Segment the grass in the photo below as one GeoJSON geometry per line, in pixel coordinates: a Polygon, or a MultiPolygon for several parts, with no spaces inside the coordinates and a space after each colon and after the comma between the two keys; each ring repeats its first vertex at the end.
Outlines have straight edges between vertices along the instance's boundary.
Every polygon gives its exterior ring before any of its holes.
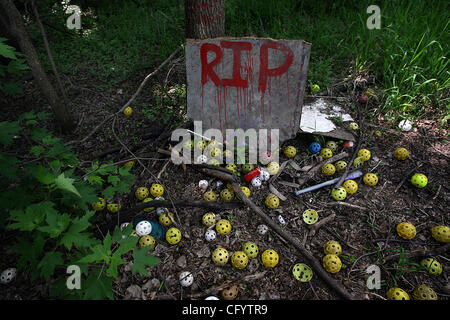
{"type": "MultiPolygon", "coordinates": [[[[411,118],[425,116],[441,120],[441,126],[445,125],[450,117],[449,88],[450,84],[449,56],[449,3],[444,0],[431,2],[423,0],[410,1],[402,0],[377,1],[381,14],[381,30],[369,30],[366,26],[366,21],[370,14],[366,13],[367,7],[373,3],[368,0],[353,2],[342,0],[324,1],[268,0],[226,0],[226,35],[238,37],[247,36],[269,37],[277,39],[303,39],[312,43],[312,48],[308,76],[309,85],[318,84],[322,89],[344,79],[353,79],[357,76],[371,74],[376,76],[382,105],[379,111],[389,117],[411,118]]],[[[163,60],[179,45],[184,43],[184,10],[182,2],[175,0],[155,0],[149,5],[140,0],[141,6],[137,7],[133,1],[122,1],[95,12],[91,12],[82,17],[82,32],[69,36],[51,28],[47,29],[58,68],[64,73],[76,75],[88,72],[97,86],[104,88],[113,87],[140,69],[153,67],[163,60]]],[[[53,14],[48,22],[61,25],[65,22],[64,14],[53,14]]],[[[33,29],[32,36],[38,44],[40,35],[33,29]]],[[[45,50],[40,48],[41,58],[46,61],[45,50]]]]}

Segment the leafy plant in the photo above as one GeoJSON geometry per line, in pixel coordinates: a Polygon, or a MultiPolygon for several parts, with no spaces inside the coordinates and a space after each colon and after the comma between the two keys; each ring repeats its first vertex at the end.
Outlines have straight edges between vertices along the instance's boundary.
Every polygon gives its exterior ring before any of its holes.
{"type": "Polygon", "coordinates": [[[9,60],[8,64],[0,64],[0,90],[9,95],[19,94],[22,93],[22,90],[17,82],[11,81],[5,81],[8,77],[20,75],[24,71],[29,69],[23,57],[24,55],[16,50],[15,48],[4,43],[9,39],[4,38],[0,38],[0,55],[9,60]]]}
{"type": "Polygon", "coordinates": [[[103,239],[98,239],[93,233],[94,223],[100,220],[103,213],[91,210],[91,204],[99,200],[98,193],[108,200],[129,192],[135,176],[129,172],[130,167],[118,167],[112,163],[99,165],[96,161],[82,178],[76,173],[80,164],[74,153],[60,139],[53,136],[45,127],[41,127],[40,123],[49,117],[48,113],[40,113],[36,114],[32,111],[22,115],[14,122],[0,122],[0,142],[6,151],[0,152],[0,187],[4,190],[0,195],[0,202],[3,212],[0,218],[3,225],[17,233],[16,242],[11,246],[19,257],[17,267],[30,275],[32,282],[42,278],[50,284],[51,294],[61,298],[94,299],[113,298],[112,283],[118,276],[118,267],[126,262],[123,256],[131,252],[135,265],[132,269],[143,275],[147,274],[146,267],[151,267],[159,262],[158,258],[147,254],[147,250],[136,248],[138,238],[131,235],[132,224],[122,230],[117,226],[111,235],[109,231],[103,239]],[[82,271],[83,278],[80,290],[69,290],[66,285],[66,275],[64,271],[70,265],[78,265],[82,271]],[[7,150],[18,150],[20,145],[26,145],[31,157],[19,157],[7,150]]]}

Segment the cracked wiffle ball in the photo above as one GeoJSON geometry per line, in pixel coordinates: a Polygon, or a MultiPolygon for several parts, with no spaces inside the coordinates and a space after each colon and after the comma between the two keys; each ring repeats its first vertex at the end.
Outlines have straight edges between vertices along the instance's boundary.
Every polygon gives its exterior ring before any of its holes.
{"type": "Polygon", "coordinates": [[[310,281],[313,275],[313,273],[311,269],[308,265],[301,263],[297,263],[293,268],[293,274],[296,280],[303,282],[307,282],[310,281]]]}
{"type": "Polygon", "coordinates": [[[168,229],[166,233],[166,240],[168,243],[173,245],[179,243],[181,240],[181,232],[178,228],[172,227],[168,229]]]}

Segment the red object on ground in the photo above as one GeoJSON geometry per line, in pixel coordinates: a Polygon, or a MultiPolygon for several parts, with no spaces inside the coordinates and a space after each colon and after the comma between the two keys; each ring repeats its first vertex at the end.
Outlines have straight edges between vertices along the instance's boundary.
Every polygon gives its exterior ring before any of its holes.
{"type": "Polygon", "coordinates": [[[361,95],[358,100],[359,103],[362,104],[367,104],[368,100],[368,96],[366,95],[361,95]]]}
{"type": "Polygon", "coordinates": [[[246,181],[246,182],[250,182],[254,177],[259,175],[260,174],[260,170],[257,168],[251,171],[247,174],[244,177],[246,181]]]}

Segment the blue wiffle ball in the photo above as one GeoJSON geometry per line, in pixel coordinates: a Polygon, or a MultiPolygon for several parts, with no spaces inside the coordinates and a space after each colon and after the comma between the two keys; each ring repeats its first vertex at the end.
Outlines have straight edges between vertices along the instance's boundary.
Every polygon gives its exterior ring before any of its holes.
{"type": "Polygon", "coordinates": [[[309,146],[309,150],[312,154],[316,154],[316,153],[320,152],[321,148],[322,148],[320,144],[317,142],[312,142],[309,146]]]}

